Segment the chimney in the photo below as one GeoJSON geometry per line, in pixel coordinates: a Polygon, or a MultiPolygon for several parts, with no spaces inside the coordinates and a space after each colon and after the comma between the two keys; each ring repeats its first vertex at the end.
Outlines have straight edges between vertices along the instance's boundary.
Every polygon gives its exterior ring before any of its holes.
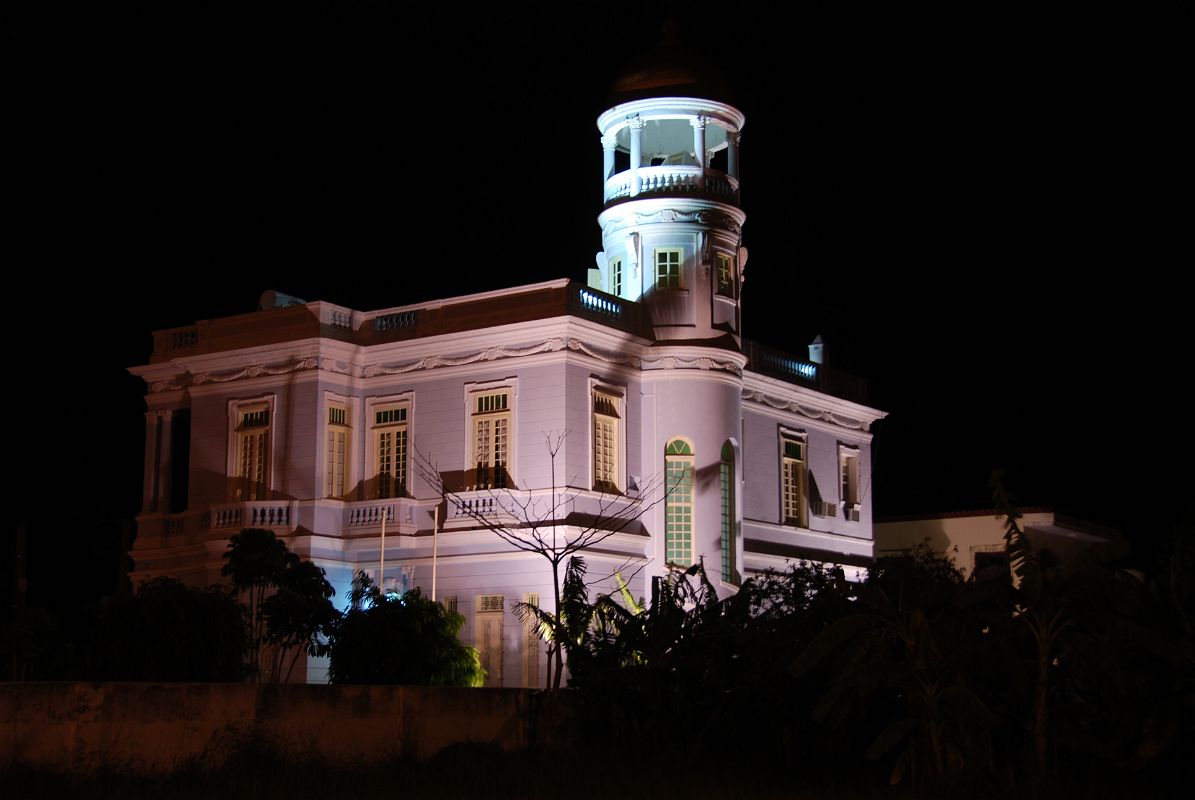
{"type": "Polygon", "coordinates": [[[808,345],[809,355],[809,359],[813,364],[823,365],[825,361],[824,343],[820,334],[808,345]]]}

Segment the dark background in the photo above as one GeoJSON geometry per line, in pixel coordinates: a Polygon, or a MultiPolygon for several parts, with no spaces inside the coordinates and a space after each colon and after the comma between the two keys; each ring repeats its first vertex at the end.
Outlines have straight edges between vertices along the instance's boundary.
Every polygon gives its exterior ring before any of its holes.
{"type": "MultiPolygon", "coordinates": [[[[878,517],[989,507],[988,473],[999,465],[1017,501],[1120,527],[1137,538],[1172,527],[1188,495],[1185,470],[1174,467],[1186,444],[1189,410],[1177,384],[1189,361],[1185,279],[1191,265],[1188,111],[1191,71],[1178,6],[1126,14],[999,5],[888,10],[761,12],[730,5],[676,4],[683,38],[729,75],[746,118],[741,169],[749,262],[743,296],[745,334],[800,355],[815,334],[825,337],[830,364],[869,378],[872,404],[891,413],[876,426],[874,500],[878,517]]],[[[601,150],[595,120],[623,63],[658,42],[663,7],[557,5],[535,10],[373,12],[369,16],[209,17],[179,11],[159,18],[20,21],[8,38],[7,132],[10,416],[16,436],[13,522],[24,522],[65,581],[115,552],[111,533],[138,510],[142,475],[144,386],[124,370],[149,359],[151,330],[254,309],[266,288],[367,310],[560,277],[583,280],[599,248],[601,150]]]]}

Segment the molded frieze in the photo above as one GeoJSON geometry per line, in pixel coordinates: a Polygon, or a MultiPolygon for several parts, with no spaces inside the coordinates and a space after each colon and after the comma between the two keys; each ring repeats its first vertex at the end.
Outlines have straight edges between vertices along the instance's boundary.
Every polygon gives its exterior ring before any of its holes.
{"type": "Polygon", "coordinates": [[[752,390],[744,389],[742,396],[745,401],[754,402],[769,406],[776,409],[794,412],[808,418],[827,421],[845,428],[857,430],[868,430],[868,425],[864,422],[828,411],[807,406],[795,401],[788,401],[765,393],[752,390]]]}
{"type": "Polygon", "coordinates": [[[260,364],[223,372],[186,373],[152,383],[150,393],[180,390],[192,385],[219,383],[268,375],[272,376],[314,369],[369,378],[381,375],[391,375],[534,355],[565,350],[579,352],[607,363],[628,366],[645,370],[674,369],[693,369],[722,371],[741,376],[741,367],[733,362],[705,356],[664,356],[647,358],[608,351],[593,346],[577,338],[553,337],[537,344],[519,347],[502,345],[482,349],[473,353],[455,356],[432,355],[408,362],[393,364],[371,364],[358,368],[337,359],[310,357],[278,364],[260,364]]]}

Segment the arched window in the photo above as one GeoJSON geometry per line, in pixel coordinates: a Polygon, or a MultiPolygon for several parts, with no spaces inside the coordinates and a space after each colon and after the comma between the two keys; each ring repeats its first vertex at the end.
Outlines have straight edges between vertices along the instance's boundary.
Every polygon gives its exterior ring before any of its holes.
{"type": "Polygon", "coordinates": [[[734,497],[735,463],[733,445],[728,441],[722,445],[720,467],[720,490],[722,573],[722,580],[728,583],[736,583],[736,565],[735,561],[736,551],[735,533],[736,527],[734,497]]]}
{"type": "Polygon", "coordinates": [[[688,568],[693,562],[694,522],[693,474],[694,470],[694,450],[687,441],[677,438],[667,444],[665,454],[665,559],[667,564],[688,568]]]}

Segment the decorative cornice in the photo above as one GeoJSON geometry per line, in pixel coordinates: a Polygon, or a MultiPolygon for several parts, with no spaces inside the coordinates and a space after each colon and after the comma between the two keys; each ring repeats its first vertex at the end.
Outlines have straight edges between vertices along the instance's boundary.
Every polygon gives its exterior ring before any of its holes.
{"type": "Polygon", "coordinates": [[[361,374],[365,377],[373,377],[379,375],[391,375],[449,366],[458,366],[476,363],[562,350],[565,346],[565,341],[559,337],[553,337],[541,343],[524,347],[515,347],[500,345],[487,348],[467,355],[446,357],[437,355],[428,356],[414,361],[391,365],[375,364],[364,367],[361,374]]]}
{"type": "Polygon", "coordinates": [[[599,214],[598,221],[606,234],[630,226],[664,222],[687,223],[727,229],[737,233],[745,219],[745,213],[740,209],[728,204],[706,198],[653,196],[649,194],[627,199],[607,208],[599,214]]]}
{"type": "Polygon", "coordinates": [[[168,379],[152,382],[150,393],[181,390],[193,385],[216,384],[266,375],[271,376],[316,369],[339,374],[368,378],[383,375],[396,375],[440,368],[460,366],[567,350],[574,351],[607,363],[645,370],[690,369],[725,372],[738,376],[742,376],[742,366],[734,361],[696,354],[688,355],[671,354],[646,357],[598,348],[575,337],[551,337],[539,343],[523,346],[497,345],[466,354],[451,356],[431,355],[410,361],[394,363],[376,363],[358,367],[336,358],[311,356],[276,364],[257,364],[233,370],[180,374],[168,379]]]}
{"type": "Polygon", "coordinates": [[[359,373],[352,363],[341,360],[328,357],[320,357],[318,368],[323,371],[344,375],[355,376],[359,373]]]}
{"type": "Polygon", "coordinates": [[[224,383],[246,378],[256,378],[264,375],[273,376],[325,367],[331,371],[339,371],[331,368],[332,359],[309,356],[275,364],[256,364],[234,370],[200,372],[196,373],[185,372],[166,379],[153,382],[150,387],[150,393],[181,390],[196,385],[224,383]]]}
{"type": "Polygon", "coordinates": [[[826,410],[819,409],[804,405],[796,401],[790,401],[751,389],[744,389],[742,393],[743,400],[763,404],[779,410],[794,412],[811,419],[822,420],[846,428],[863,431],[867,430],[867,423],[826,410]]]}
{"type": "Polygon", "coordinates": [[[191,377],[190,373],[185,373],[174,377],[174,378],[152,382],[150,386],[149,393],[157,393],[182,390],[191,384],[191,377]]]}
{"type": "Polygon", "coordinates": [[[192,383],[198,385],[209,383],[222,383],[240,379],[258,377],[262,375],[279,375],[299,371],[314,369],[319,366],[319,359],[315,357],[309,357],[277,365],[254,365],[237,370],[229,371],[200,373],[193,376],[192,383]]]}
{"type": "Polygon", "coordinates": [[[638,356],[620,354],[593,347],[578,339],[570,337],[568,341],[568,348],[573,351],[579,352],[610,364],[625,365],[640,368],[642,363],[638,356]]]}
{"type": "Polygon", "coordinates": [[[704,224],[708,223],[712,213],[708,210],[680,211],[668,208],[653,212],[633,212],[637,224],[652,222],[695,222],[704,224]]]}
{"type": "Polygon", "coordinates": [[[646,371],[650,370],[671,369],[695,369],[727,372],[741,377],[742,367],[732,361],[720,360],[705,356],[690,357],[670,355],[648,359],[643,359],[642,369],[646,371]]]}

